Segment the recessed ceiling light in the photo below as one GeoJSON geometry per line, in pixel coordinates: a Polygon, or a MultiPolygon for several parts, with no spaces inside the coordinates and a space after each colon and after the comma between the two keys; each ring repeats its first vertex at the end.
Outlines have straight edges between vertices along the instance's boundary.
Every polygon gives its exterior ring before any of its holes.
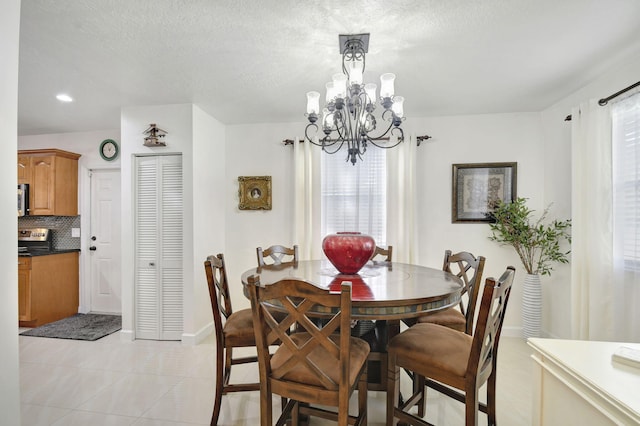
{"type": "Polygon", "coordinates": [[[71,102],[74,100],[69,95],[63,94],[58,94],[56,97],[59,101],[64,102],[71,102]]]}

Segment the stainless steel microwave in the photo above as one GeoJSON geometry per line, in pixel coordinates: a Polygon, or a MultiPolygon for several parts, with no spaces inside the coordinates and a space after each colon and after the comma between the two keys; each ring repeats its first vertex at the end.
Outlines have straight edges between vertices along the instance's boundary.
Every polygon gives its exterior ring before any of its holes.
{"type": "Polygon", "coordinates": [[[29,214],[29,184],[18,184],[17,189],[17,198],[18,216],[25,216],[29,214]]]}

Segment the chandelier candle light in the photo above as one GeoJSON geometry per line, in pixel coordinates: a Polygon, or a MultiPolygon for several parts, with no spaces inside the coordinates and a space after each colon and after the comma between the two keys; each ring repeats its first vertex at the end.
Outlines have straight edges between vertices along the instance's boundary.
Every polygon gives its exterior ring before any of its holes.
{"type": "Polygon", "coordinates": [[[347,160],[355,165],[365,152],[369,143],[384,149],[395,147],[404,140],[404,132],[400,126],[404,118],[403,107],[404,98],[394,94],[395,74],[387,73],[380,75],[380,98],[376,97],[377,85],[372,83],[363,84],[363,76],[365,68],[365,55],[368,51],[369,33],[352,35],[339,35],[340,51],[342,55],[342,72],[334,75],[332,81],[326,84],[326,104],[322,111],[321,125],[324,136],[318,140],[318,122],[320,110],[320,92],[307,92],[307,117],[309,122],[305,130],[305,137],[309,142],[322,147],[323,151],[332,154],[338,152],[346,143],[347,149],[347,160]],[[381,116],[386,128],[374,137],[377,123],[374,113],[377,99],[384,109],[381,116]],[[312,128],[316,131],[310,135],[312,128]],[[391,136],[398,137],[394,141],[391,136]]]}

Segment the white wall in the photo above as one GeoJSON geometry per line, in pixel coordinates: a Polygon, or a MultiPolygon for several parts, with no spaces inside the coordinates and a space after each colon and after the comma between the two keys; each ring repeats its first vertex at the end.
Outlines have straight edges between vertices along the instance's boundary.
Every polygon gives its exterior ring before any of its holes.
{"type": "Polygon", "coordinates": [[[512,247],[502,247],[488,239],[490,232],[489,225],[482,223],[452,223],[451,216],[452,194],[452,164],[464,163],[517,162],[517,195],[529,199],[530,208],[542,211],[543,195],[544,154],[540,118],[538,113],[513,113],[484,115],[419,118],[407,119],[407,129],[418,135],[430,134],[433,138],[418,147],[417,170],[418,211],[417,215],[418,249],[418,264],[441,268],[445,249],[471,252],[477,256],[481,255],[487,258],[482,281],[488,277],[498,278],[509,264],[516,268],[516,277],[504,325],[504,333],[520,336],[521,320],[521,284],[526,273],[512,247]]]}
{"type": "MultiPolygon", "coordinates": [[[[488,240],[489,228],[487,224],[451,224],[451,168],[453,163],[496,162],[518,161],[518,194],[529,198],[533,209],[542,209],[543,197],[544,149],[540,116],[536,113],[416,118],[408,117],[405,127],[406,134],[430,135],[434,138],[418,147],[418,263],[440,269],[445,249],[465,250],[487,257],[485,276],[498,277],[509,264],[517,267],[519,283],[525,278],[519,260],[511,248],[503,248],[488,240]]],[[[282,140],[302,134],[306,123],[238,125],[227,127],[227,174],[225,183],[228,201],[226,223],[228,228],[226,256],[231,284],[240,285],[240,275],[246,270],[255,266],[255,247],[279,243],[289,245],[297,242],[292,241],[293,191],[289,181],[292,175],[292,148],[282,146],[282,140]],[[243,175],[271,175],[273,185],[273,211],[240,211],[237,207],[237,177],[243,175]]],[[[515,286],[507,316],[505,331],[518,335],[520,326],[520,286],[515,286]]],[[[233,301],[236,309],[250,306],[240,291],[235,291],[233,301]]]]}
{"type": "Polygon", "coordinates": [[[283,139],[299,139],[304,130],[305,123],[294,123],[257,124],[226,126],[226,173],[224,185],[224,196],[227,203],[225,223],[227,228],[227,235],[225,256],[230,284],[234,309],[249,308],[249,301],[244,297],[240,288],[240,276],[246,270],[256,266],[256,247],[261,246],[265,248],[273,244],[293,245],[293,196],[293,148],[282,144],[283,139]],[[272,210],[268,211],[238,210],[238,176],[272,176],[272,210]],[[238,290],[234,291],[232,286],[238,286],[238,290]]]}
{"type": "MultiPolygon", "coordinates": [[[[212,319],[207,288],[204,281],[203,260],[207,255],[225,251],[226,229],[224,225],[225,217],[225,197],[217,196],[225,179],[225,127],[195,105],[174,105],[173,106],[125,108],[122,119],[129,124],[126,130],[123,126],[123,137],[121,142],[119,130],[25,136],[20,137],[18,149],[32,149],[55,148],[75,152],[82,155],[79,161],[79,203],[83,230],[88,230],[90,211],[90,183],[88,175],[90,169],[119,168],[125,163],[127,170],[122,176],[123,193],[122,215],[131,216],[131,191],[130,170],[134,153],[182,153],[184,171],[185,237],[184,245],[185,273],[184,308],[185,315],[183,341],[187,344],[194,344],[208,333],[212,319]],[[148,127],[150,120],[163,121],[160,127],[171,132],[166,137],[168,147],[144,148],[142,131],[148,127]],[[100,143],[107,138],[116,140],[121,145],[121,153],[117,160],[110,162],[103,160],[99,154],[100,143]],[[194,193],[194,182],[198,182],[197,197],[194,193]],[[195,227],[199,236],[205,238],[193,238],[195,227]]],[[[123,282],[123,319],[127,324],[132,323],[133,272],[131,259],[124,255],[123,282]]],[[[89,266],[81,258],[81,311],[89,309],[89,266]]],[[[132,234],[128,231],[123,234],[123,249],[131,250],[132,234]]],[[[87,238],[83,238],[82,243],[85,253],[88,246],[87,238]]],[[[130,325],[123,328],[128,335],[132,330],[130,325]]]]}
{"type": "Polygon", "coordinates": [[[0,224],[2,231],[0,241],[0,311],[0,382],[0,409],[3,424],[20,425],[20,408],[18,342],[18,309],[17,304],[18,294],[15,238],[17,226],[15,185],[9,184],[16,181],[17,165],[15,153],[17,149],[17,111],[18,89],[18,59],[20,8],[20,0],[3,1],[0,17],[0,57],[2,61],[0,68],[0,138],[5,154],[0,159],[0,180],[5,183],[0,188],[0,224]]]}
{"type": "Polygon", "coordinates": [[[195,106],[193,112],[193,167],[191,171],[193,184],[192,220],[195,228],[193,242],[193,280],[184,286],[193,294],[185,304],[185,310],[194,314],[185,318],[185,329],[190,331],[189,337],[184,339],[185,344],[194,343],[212,330],[212,313],[203,265],[206,256],[224,252],[226,247],[227,229],[225,221],[226,207],[230,202],[226,196],[224,185],[226,181],[226,165],[225,126],[195,106]]]}
{"type": "MultiPolygon", "coordinates": [[[[142,155],[182,154],[183,168],[184,213],[183,218],[183,245],[185,252],[183,257],[184,281],[187,286],[194,282],[193,253],[193,216],[191,212],[192,206],[186,203],[193,200],[193,176],[190,172],[193,168],[193,106],[189,104],[149,106],[126,107],[121,110],[121,152],[122,212],[121,216],[122,248],[122,291],[123,315],[122,334],[123,338],[134,338],[134,261],[133,184],[133,176],[134,156],[142,155]],[[148,128],[150,123],[155,123],[162,129],[168,132],[165,138],[166,147],[144,147],[144,136],[142,132],[148,128]]],[[[186,291],[184,295],[186,299],[193,297],[193,291],[186,291]]],[[[196,330],[184,328],[183,333],[193,334],[196,330]]],[[[193,300],[184,300],[185,306],[193,306],[193,300]]],[[[193,315],[193,311],[185,310],[185,315],[193,315]]],[[[194,322],[189,320],[189,326],[193,328],[194,322]]]]}
{"type": "Polygon", "coordinates": [[[207,255],[225,251],[225,200],[221,195],[225,174],[225,129],[223,125],[196,106],[189,104],[175,105],[128,107],[122,109],[122,178],[123,198],[122,202],[123,256],[123,330],[133,331],[133,294],[134,276],[133,253],[133,201],[131,196],[133,187],[132,171],[134,156],[142,154],[182,154],[184,218],[183,230],[184,306],[184,317],[183,344],[195,344],[211,330],[212,315],[202,262],[207,255]],[[166,147],[144,147],[142,133],[151,122],[169,133],[165,136],[166,147]]]}
{"type": "MultiPolygon", "coordinates": [[[[293,245],[291,226],[293,218],[292,148],[283,146],[282,139],[301,137],[306,122],[224,126],[197,108],[189,105],[169,106],[124,108],[122,123],[123,236],[131,235],[130,213],[131,209],[131,157],[134,152],[183,152],[186,172],[190,163],[192,186],[186,196],[193,199],[190,228],[204,231],[191,241],[192,259],[187,274],[194,284],[190,301],[185,306],[197,313],[188,319],[188,333],[197,334],[210,320],[207,308],[200,303],[206,297],[202,264],[205,255],[225,252],[231,285],[240,286],[240,274],[255,265],[255,247],[277,243],[293,245]],[[238,176],[253,176],[272,175],[273,207],[272,211],[239,211],[238,206],[238,176]],[[169,131],[167,148],[146,148],[142,146],[142,131],[152,121],[169,131]],[[190,137],[193,146],[184,147],[190,137]]],[[[570,124],[563,121],[573,106],[590,98],[604,97],[636,81],[640,72],[640,58],[620,65],[591,84],[540,113],[523,113],[435,117],[409,117],[404,125],[407,134],[434,136],[418,149],[418,263],[440,268],[444,249],[465,250],[487,257],[485,276],[498,276],[508,264],[517,267],[516,283],[505,323],[505,333],[518,334],[521,324],[521,284],[525,273],[512,248],[499,246],[488,240],[489,228],[484,224],[451,224],[451,165],[455,163],[498,162],[516,161],[518,165],[518,195],[529,198],[530,206],[539,212],[552,202],[552,216],[561,219],[569,218],[571,213],[570,152],[570,124]]],[[[543,277],[543,332],[552,337],[570,338],[570,267],[558,266],[551,277],[543,277]]],[[[52,147],[49,142],[56,141],[59,148],[81,153],[88,164],[100,163],[96,145],[106,137],[116,139],[112,131],[54,136],[45,143],[41,137],[20,137],[20,148],[52,147]],[[85,140],[93,145],[83,150],[85,140]]],[[[233,291],[233,302],[236,309],[250,306],[240,291],[233,291]]],[[[123,271],[123,280],[132,292],[133,270],[131,261],[123,271]]],[[[132,309],[132,293],[124,304],[123,309],[132,309]]],[[[132,247],[123,252],[125,261],[132,258],[132,247]]]]}

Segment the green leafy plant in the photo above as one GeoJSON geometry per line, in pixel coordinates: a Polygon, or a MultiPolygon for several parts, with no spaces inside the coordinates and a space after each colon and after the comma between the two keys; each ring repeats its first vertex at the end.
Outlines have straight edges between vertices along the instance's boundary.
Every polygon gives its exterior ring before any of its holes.
{"type": "Polygon", "coordinates": [[[559,244],[564,241],[571,242],[570,230],[571,226],[571,220],[561,221],[555,220],[547,224],[543,223],[547,216],[551,205],[548,206],[537,220],[532,216],[534,211],[528,208],[526,204],[527,198],[518,198],[514,201],[509,203],[499,202],[491,215],[495,222],[490,224],[492,235],[488,238],[503,245],[510,245],[516,250],[528,274],[550,275],[554,263],[569,263],[568,255],[570,251],[562,251],[559,244]]]}

